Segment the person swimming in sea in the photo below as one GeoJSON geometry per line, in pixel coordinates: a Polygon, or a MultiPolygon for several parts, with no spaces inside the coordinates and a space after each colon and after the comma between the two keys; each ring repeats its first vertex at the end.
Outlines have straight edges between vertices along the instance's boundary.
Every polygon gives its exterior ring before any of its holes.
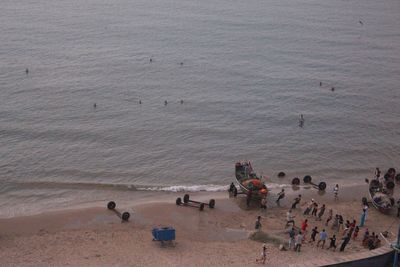
{"type": "Polygon", "coordinates": [[[165,100],[164,103],[165,107],[168,103],[167,100],[165,100]]]}
{"type": "Polygon", "coordinates": [[[299,123],[299,127],[303,127],[305,120],[303,114],[300,115],[299,123]]]}

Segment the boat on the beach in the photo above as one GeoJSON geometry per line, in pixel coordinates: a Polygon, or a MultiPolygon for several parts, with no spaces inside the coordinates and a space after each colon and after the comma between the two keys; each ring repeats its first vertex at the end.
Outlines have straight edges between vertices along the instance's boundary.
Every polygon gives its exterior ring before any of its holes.
{"type": "Polygon", "coordinates": [[[390,213],[393,207],[395,202],[393,197],[392,196],[392,190],[386,188],[383,183],[376,179],[373,179],[369,184],[369,195],[373,206],[381,212],[386,214],[390,213]]]}
{"type": "Polygon", "coordinates": [[[235,165],[235,173],[236,179],[242,192],[243,193],[248,194],[251,190],[251,192],[253,196],[257,196],[266,195],[267,193],[267,188],[266,186],[261,180],[262,177],[257,176],[257,175],[254,171],[250,162],[250,161],[246,162],[237,162],[235,165]]]}

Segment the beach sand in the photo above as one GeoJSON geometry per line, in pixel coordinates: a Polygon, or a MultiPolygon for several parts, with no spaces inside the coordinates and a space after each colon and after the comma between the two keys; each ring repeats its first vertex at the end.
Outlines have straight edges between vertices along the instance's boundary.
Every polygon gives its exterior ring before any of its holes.
{"type": "MultiPolygon", "coordinates": [[[[228,198],[227,193],[191,193],[191,198],[208,202],[210,198],[216,198],[216,209],[205,208],[201,213],[198,209],[175,205],[175,197],[184,193],[169,194],[171,201],[144,203],[121,207],[121,211],[129,211],[131,215],[130,221],[122,223],[113,211],[107,210],[106,206],[84,209],[52,212],[31,216],[0,219],[0,266],[7,266],[165,266],[259,266],[255,259],[260,257],[263,242],[253,241],[248,238],[253,231],[257,215],[262,215],[262,230],[273,238],[277,242],[267,242],[267,266],[287,266],[292,263],[306,262],[318,258],[331,258],[339,254],[349,254],[367,250],[359,243],[366,227],[361,229],[358,241],[351,241],[344,252],[335,252],[320,249],[306,242],[299,253],[278,250],[279,242],[287,242],[287,234],[284,228],[286,213],[294,196],[301,192],[303,196],[302,207],[297,208],[294,213],[297,226],[305,217],[301,213],[312,196],[318,202],[327,204],[327,208],[333,208],[334,213],[341,213],[345,220],[360,219],[362,191],[357,193],[350,188],[340,192],[340,201],[334,202],[331,192],[321,196],[313,189],[288,192],[280,208],[273,202],[276,192],[270,193],[267,213],[261,213],[255,202],[250,209],[245,207],[245,198],[240,196],[236,199],[228,198]],[[173,226],[176,230],[176,240],[173,245],[152,241],[151,229],[158,226],[173,226]]],[[[365,225],[372,231],[379,232],[387,230],[394,236],[399,222],[394,216],[383,216],[371,206],[365,225]]],[[[323,227],[322,223],[309,216],[309,231],[314,226],[318,226],[320,231],[323,227]]],[[[328,235],[334,234],[328,226],[328,235]]],[[[309,241],[310,233],[306,236],[309,241]]]]}

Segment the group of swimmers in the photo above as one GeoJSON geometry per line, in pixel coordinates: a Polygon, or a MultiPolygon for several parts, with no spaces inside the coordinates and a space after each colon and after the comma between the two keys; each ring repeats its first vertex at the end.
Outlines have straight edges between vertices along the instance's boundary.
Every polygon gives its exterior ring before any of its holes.
{"type": "MultiPolygon", "coordinates": [[[[168,101],[166,99],[164,102],[165,107],[166,106],[168,105],[168,101]]],[[[98,108],[97,107],[97,103],[94,103],[93,106],[94,109],[98,108]]],[[[182,103],[183,105],[184,101],[182,99],[179,101],[181,105],[182,103]]],[[[141,98],[138,102],[141,106],[142,103],[141,98]]]]}

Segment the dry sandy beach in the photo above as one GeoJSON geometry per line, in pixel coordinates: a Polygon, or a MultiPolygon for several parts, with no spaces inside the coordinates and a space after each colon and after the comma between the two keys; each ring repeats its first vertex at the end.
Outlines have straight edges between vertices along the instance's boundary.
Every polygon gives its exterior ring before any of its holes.
{"type": "MultiPolygon", "coordinates": [[[[216,198],[216,208],[212,210],[206,207],[202,213],[193,208],[175,206],[175,198],[183,193],[170,194],[170,201],[146,203],[120,207],[123,210],[131,212],[130,222],[121,223],[120,219],[112,212],[103,207],[75,210],[66,210],[25,217],[18,217],[0,220],[0,266],[184,266],[259,266],[255,261],[261,254],[262,242],[250,240],[248,236],[253,232],[256,216],[262,215],[262,230],[282,242],[287,242],[287,235],[284,228],[286,213],[294,196],[301,192],[303,196],[302,207],[294,212],[297,226],[305,218],[302,214],[305,205],[313,196],[318,202],[327,204],[328,209],[332,208],[343,215],[345,220],[359,219],[361,207],[360,199],[362,192],[355,193],[354,189],[348,188],[341,191],[340,200],[334,204],[332,192],[319,196],[315,190],[300,190],[287,195],[279,208],[274,203],[276,192],[270,193],[267,213],[262,214],[255,203],[249,210],[245,208],[245,200],[242,196],[236,199],[228,198],[227,193],[192,193],[190,198],[206,201],[211,198],[216,198]],[[175,246],[166,245],[162,246],[159,242],[153,242],[151,231],[154,226],[173,226],[176,230],[176,239],[175,246]]],[[[301,253],[290,251],[279,251],[278,243],[267,242],[267,266],[287,266],[291,263],[311,261],[316,257],[331,257],[339,253],[349,254],[367,250],[361,246],[360,241],[366,227],[360,230],[358,241],[351,241],[344,252],[336,252],[319,249],[307,243],[303,245],[301,253]]],[[[371,206],[365,226],[372,231],[379,232],[388,230],[394,234],[399,221],[393,216],[383,216],[371,206]]],[[[320,223],[309,217],[309,230],[314,226],[324,227],[320,223]]],[[[329,235],[333,232],[329,226],[327,230],[329,235]]]]}

